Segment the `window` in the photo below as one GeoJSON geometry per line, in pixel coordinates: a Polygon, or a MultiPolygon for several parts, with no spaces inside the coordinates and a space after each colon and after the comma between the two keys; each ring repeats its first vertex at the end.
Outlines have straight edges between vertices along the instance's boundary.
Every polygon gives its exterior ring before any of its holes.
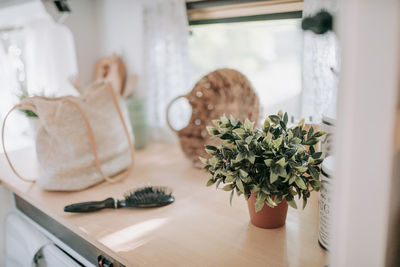
{"type": "MultiPolygon", "coordinates": [[[[1,125],[5,116],[12,106],[16,104],[20,101],[19,97],[26,89],[26,76],[24,55],[24,45],[25,39],[23,35],[23,31],[20,28],[12,29],[11,28],[0,31],[0,121],[1,125]]],[[[23,114],[18,112],[14,112],[15,114],[11,116],[7,124],[6,131],[6,141],[8,150],[12,150],[20,148],[24,146],[30,145],[32,140],[27,133],[28,123],[23,114]]]]}
{"type": "Polygon", "coordinates": [[[189,46],[195,81],[199,79],[204,75],[213,70],[226,67],[235,69],[247,76],[259,96],[262,109],[260,114],[263,119],[265,115],[275,113],[280,109],[287,111],[295,117],[299,117],[300,113],[301,75],[302,35],[300,24],[301,19],[282,19],[278,20],[270,20],[212,24],[194,25],[190,26],[189,46]]]}

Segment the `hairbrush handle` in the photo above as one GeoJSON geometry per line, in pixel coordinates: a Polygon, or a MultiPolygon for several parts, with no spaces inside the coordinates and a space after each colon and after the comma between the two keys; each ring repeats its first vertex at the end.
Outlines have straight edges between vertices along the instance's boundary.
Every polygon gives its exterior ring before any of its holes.
{"type": "Polygon", "coordinates": [[[67,212],[91,212],[100,210],[106,208],[118,208],[118,201],[114,200],[114,198],[108,198],[102,201],[95,201],[78,203],[69,205],[64,207],[64,211],[67,212]]]}

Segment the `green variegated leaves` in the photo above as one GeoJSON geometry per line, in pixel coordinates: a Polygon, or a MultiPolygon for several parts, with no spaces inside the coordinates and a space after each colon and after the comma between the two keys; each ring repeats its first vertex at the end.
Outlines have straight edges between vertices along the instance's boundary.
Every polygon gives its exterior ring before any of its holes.
{"type": "Polygon", "coordinates": [[[275,163],[277,165],[282,166],[280,167],[285,167],[287,163],[286,162],[285,158],[284,157],[282,158],[275,163]]]}
{"type": "Polygon", "coordinates": [[[233,129],[232,132],[241,139],[243,139],[244,135],[245,137],[246,131],[244,129],[240,128],[235,128],[237,129],[233,129]]]}
{"type": "Polygon", "coordinates": [[[291,200],[286,202],[292,207],[292,208],[297,209],[297,205],[295,201],[294,200],[294,199],[291,200]]]}
{"type": "Polygon", "coordinates": [[[319,143],[319,138],[325,134],[324,132],[317,132],[311,127],[308,131],[304,129],[304,119],[292,127],[288,127],[289,115],[280,111],[277,115],[271,115],[265,120],[261,130],[254,128],[255,123],[246,119],[243,123],[231,117],[229,119],[225,116],[212,121],[214,125],[207,127],[208,133],[223,142],[218,146],[206,145],[205,150],[210,158],[200,158],[206,169],[211,175],[211,179],[207,182],[207,186],[215,185],[225,191],[231,191],[230,198],[231,203],[235,190],[238,196],[243,195],[247,200],[252,192],[256,195],[256,211],[260,210],[265,204],[273,208],[285,199],[291,207],[296,208],[295,196],[303,200],[303,207],[305,206],[311,190],[318,191],[321,185],[319,178],[322,153],[316,152],[315,145],[319,143]],[[219,187],[220,183],[225,186],[219,187]]]}
{"type": "Polygon", "coordinates": [[[208,145],[206,145],[205,148],[206,153],[210,155],[214,155],[218,152],[218,148],[214,146],[208,145]]]}
{"type": "Polygon", "coordinates": [[[253,128],[255,122],[252,122],[247,119],[246,119],[244,123],[244,127],[247,131],[251,131],[253,128]]]}
{"type": "Polygon", "coordinates": [[[211,136],[216,136],[220,134],[220,133],[215,127],[207,126],[206,128],[208,132],[211,136]]]}
{"type": "Polygon", "coordinates": [[[255,210],[256,212],[260,211],[263,207],[266,199],[266,195],[262,194],[258,193],[260,194],[257,194],[257,196],[255,206],[255,210]]]}
{"type": "Polygon", "coordinates": [[[306,190],[307,190],[307,188],[302,178],[301,177],[297,177],[295,180],[296,185],[301,189],[306,190]]]}

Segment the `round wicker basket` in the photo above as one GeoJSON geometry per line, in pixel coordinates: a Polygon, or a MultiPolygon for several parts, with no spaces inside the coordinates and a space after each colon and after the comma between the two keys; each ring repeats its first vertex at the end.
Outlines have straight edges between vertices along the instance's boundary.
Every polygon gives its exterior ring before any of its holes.
{"type": "Polygon", "coordinates": [[[232,69],[225,68],[223,69],[218,69],[208,74],[199,80],[194,87],[188,94],[177,97],[170,102],[167,108],[167,122],[169,127],[178,135],[181,147],[185,155],[193,162],[196,167],[201,167],[198,156],[208,157],[203,147],[207,144],[218,144],[218,140],[210,137],[206,129],[206,126],[212,125],[212,120],[220,117],[225,114],[228,118],[231,114],[236,119],[244,120],[246,118],[257,123],[259,112],[259,99],[249,81],[244,75],[237,71],[232,69]],[[176,100],[183,97],[187,99],[192,108],[192,114],[188,125],[184,128],[178,131],[173,128],[169,121],[169,109],[176,100]]]}

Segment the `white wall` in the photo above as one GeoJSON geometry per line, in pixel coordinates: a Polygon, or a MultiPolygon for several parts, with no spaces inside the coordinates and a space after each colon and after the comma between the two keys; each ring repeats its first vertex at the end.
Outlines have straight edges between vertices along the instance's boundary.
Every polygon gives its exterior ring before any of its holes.
{"type": "Polygon", "coordinates": [[[68,0],[71,8],[71,14],[66,20],[65,25],[70,28],[74,35],[78,59],[78,65],[81,81],[86,84],[92,81],[96,62],[102,57],[112,55],[114,52],[123,57],[127,70],[127,74],[141,74],[142,70],[142,5],[140,1],[134,0],[121,0],[117,1],[113,0],[68,0]]]}
{"type": "Polygon", "coordinates": [[[99,35],[97,27],[97,14],[96,12],[97,0],[70,0],[68,2],[72,11],[69,17],[66,19],[65,24],[71,31],[74,37],[77,56],[79,75],[80,79],[83,84],[86,84],[92,81],[94,74],[94,67],[99,57],[99,35]]]}
{"type": "Polygon", "coordinates": [[[99,1],[97,13],[98,27],[100,34],[100,56],[108,56],[115,53],[123,57],[128,74],[141,74],[142,70],[142,38],[143,34],[142,30],[143,26],[142,6],[139,1],[129,0],[119,0],[117,5],[115,0],[104,0],[99,1]]]}

